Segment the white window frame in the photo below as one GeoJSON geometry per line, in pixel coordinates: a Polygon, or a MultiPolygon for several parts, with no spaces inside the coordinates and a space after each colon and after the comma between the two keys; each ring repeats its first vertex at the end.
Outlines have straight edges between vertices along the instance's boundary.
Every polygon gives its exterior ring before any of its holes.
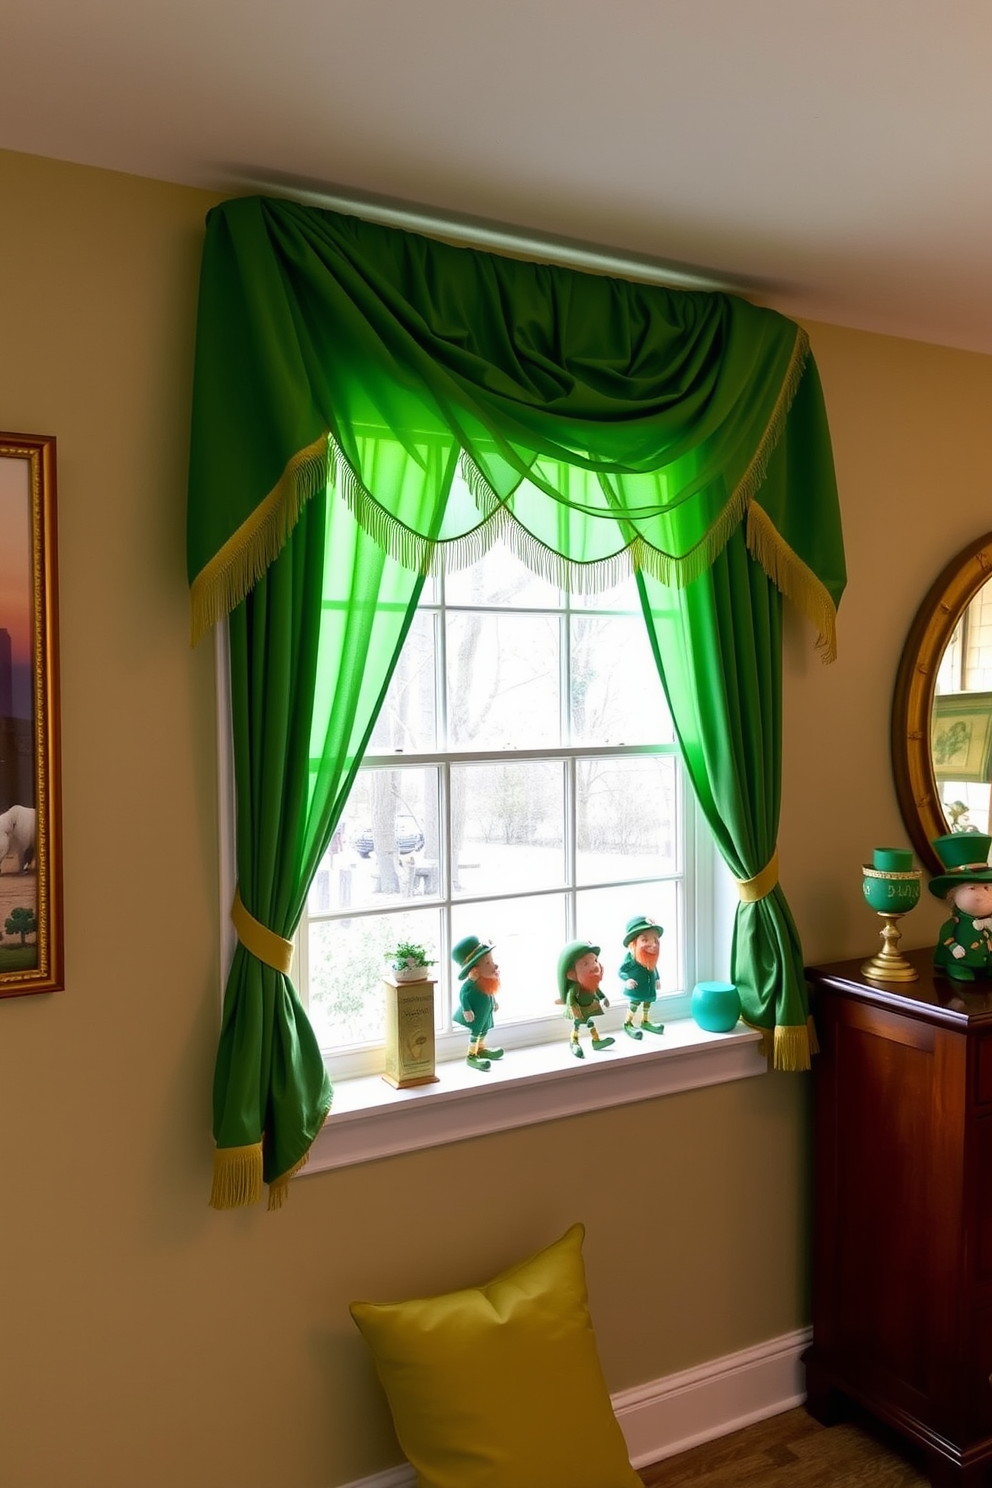
{"type": "MultiPolygon", "coordinates": [[[[647,1042],[619,1041],[606,1060],[577,1062],[569,1054],[560,1019],[554,1021],[559,1036],[550,1038],[547,1022],[538,1022],[527,1039],[528,1024],[500,1027],[501,1041],[513,1055],[482,1076],[466,1067],[462,1039],[455,1058],[439,1061],[440,1083],[396,1091],[377,1074],[345,1074],[347,1054],[330,1063],[335,1100],[303,1175],[631,1102],[766,1073],[760,1034],[740,1024],[734,1032],[715,1036],[698,1028],[689,1015],[689,986],[683,995],[664,999],[666,1034],[647,1042]]],[[[735,897],[733,881],[723,864],[687,787],[682,769],[685,938],[687,981],[726,977],[735,897]]],[[[220,989],[222,998],[236,941],[230,914],[236,883],[235,812],[228,631],[223,622],[215,627],[218,764],[219,869],[222,924],[220,939],[220,989]]],[[[598,751],[578,747],[548,754],[585,756],[598,751]]],[[[611,1022],[623,1020],[622,1004],[605,1015],[611,1022]]],[[[298,987],[296,959],[291,974],[298,987]]]]}
{"type": "MultiPolygon", "coordinates": [[[[683,865],[675,877],[681,880],[679,939],[683,948],[687,987],[659,997],[656,1010],[662,1022],[688,1017],[692,984],[697,980],[696,967],[710,960],[704,949],[712,943],[712,914],[708,903],[713,854],[711,841],[686,785],[684,767],[679,759],[677,810],[683,865]]],[[[626,759],[678,755],[677,745],[668,747],[634,746],[619,754],[616,749],[581,746],[511,752],[454,751],[449,754],[403,755],[401,763],[394,755],[368,756],[362,761],[365,768],[396,769],[471,764],[504,764],[516,759],[572,763],[596,757],[626,759]]],[[[508,1050],[559,1040],[562,1035],[562,1014],[552,1006],[553,993],[549,995],[547,1016],[511,1022],[500,1016],[497,1042],[508,1050]]],[[[326,1066],[333,1080],[350,1079],[381,1071],[381,1045],[368,1045],[341,1052],[324,1050],[326,1066]]],[[[308,915],[305,909],[297,934],[293,971],[294,983],[306,1007],[304,991],[309,985],[308,915]]],[[[465,1058],[466,1033],[459,1028],[436,1034],[436,1062],[442,1064],[465,1058]]],[[[612,1004],[597,1021],[597,1029],[606,1033],[620,1029],[627,1009],[624,999],[613,991],[614,981],[608,974],[603,988],[612,1004]]],[[[480,896],[480,905],[505,899],[557,898],[570,890],[553,887],[540,890],[510,890],[503,894],[480,896]]],[[[638,883],[634,879],[630,888],[632,909],[639,908],[638,883]]],[[[461,907],[473,900],[461,895],[448,901],[461,907]]],[[[438,980],[452,974],[446,965],[437,969],[438,980]]],[[[442,779],[441,798],[446,805],[448,793],[442,779]]],[[[611,951],[604,947],[606,962],[610,965],[611,951]]],[[[649,883],[644,899],[650,898],[653,881],[649,883]]],[[[615,959],[622,959],[622,949],[617,949],[615,959]]],[[[349,910],[352,919],[361,912],[349,910]]],[[[480,923],[484,918],[484,908],[480,908],[480,923]]]]}

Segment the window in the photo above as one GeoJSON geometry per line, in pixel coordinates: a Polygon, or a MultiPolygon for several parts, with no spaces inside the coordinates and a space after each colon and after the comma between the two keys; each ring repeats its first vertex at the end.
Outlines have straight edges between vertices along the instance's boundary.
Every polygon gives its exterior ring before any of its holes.
{"type": "Polygon", "coordinates": [[[972,833],[984,832],[992,810],[992,789],[988,780],[992,769],[988,722],[992,698],[992,599],[986,584],[972,600],[957,623],[940,660],[933,711],[933,760],[943,814],[953,832],[972,833]]]}
{"type": "Polygon", "coordinates": [[[557,951],[576,936],[602,944],[604,991],[614,1005],[601,1026],[621,1023],[626,1008],[617,979],[625,923],[633,913],[648,912],[665,926],[659,969],[663,1019],[686,1015],[706,894],[697,893],[709,870],[710,850],[697,847],[695,816],[633,581],[603,596],[571,597],[536,577],[500,545],[470,569],[429,580],[337,831],[315,877],[297,939],[297,981],[330,1068],[337,1078],[379,1070],[385,1016],[381,987],[388,949],[405,939],[423,944],[435,960],[437,1060],[465,1058],[466,1035],[450,1018],[459,992],[450,947],[469,932],[493,940],[501,972],[497,1043],[510,1047],[564,1037],[556,983],[557,951]]]}

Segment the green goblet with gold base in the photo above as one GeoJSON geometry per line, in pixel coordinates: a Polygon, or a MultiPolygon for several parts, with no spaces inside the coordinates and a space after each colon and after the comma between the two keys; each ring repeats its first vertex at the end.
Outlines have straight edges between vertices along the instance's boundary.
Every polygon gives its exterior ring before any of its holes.
{"type": "Polygon", "coordinates": [[[903,849],[882,848],[874,850],[872,865],[863,864],[863,893],[866,903],[883,919],[882,950],[862,966],[862,974],[871,980],[905,982],[918,979],[918,972],[898,949],[901,933],[897,922],[918,904],[920,896],[922,869],[913,869],[911,851],[903,849]]]}

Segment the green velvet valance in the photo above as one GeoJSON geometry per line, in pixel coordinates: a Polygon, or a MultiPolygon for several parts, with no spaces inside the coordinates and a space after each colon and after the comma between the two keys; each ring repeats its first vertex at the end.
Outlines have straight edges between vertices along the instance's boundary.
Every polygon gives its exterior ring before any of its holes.
{"type": "Polygon", "coordinates": [[[209,213],[201,277],[191,449],[188,542],[194,637],[239,603],[278,553],[307,498],[330,482],[347,501],[356,521],[400,564],[417,572],[474,562],[499,535],[532,568],[571,590],[607,588],[632,569],[681,587],[703,572],[743,520],[748,547],[778,587],[812,619],[827,657],[835,653],[834,614],[844,580],[843,552],[827,427],[804,332],[779,314],[724,294],[667,290],[473,251],[287,201],[249,197],[223,204],[209,213]],[[768,460],[787,423],[802,430],[799,479],[763,483],[768,460]]]}

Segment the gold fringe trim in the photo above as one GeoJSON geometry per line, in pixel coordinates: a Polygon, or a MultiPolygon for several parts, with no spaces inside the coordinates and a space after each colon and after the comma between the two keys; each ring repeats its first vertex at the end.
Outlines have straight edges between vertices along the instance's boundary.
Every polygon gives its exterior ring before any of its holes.
{"type": "Polygon", "coordinates": [[[238,939],[250,954],[279,972],[288,975],[292,964],[294,949],[293,942],[280,936],[255,918],[245,907],[241,899],[239,888],[237,886],[231,910],[231,917],[238,939]]]}
{"type": "Polygon", "coordinates": [[[762,1027],[751,1022],[742,1014],[741,1020],[749,1029],[760,1034],[761,1038],[760,1054],[768,1062],[772,1061],[774,1050],[774,1029],[762,1027]]]}
{"type": "Polygon", "coordinates": [[[811,1062],[811,1047],[808,1024],[797,1026],[777,1026],[774,1030],[773,1068],[784,1072],[796,1072],[809,1070],[811,1062]]]}
{"type": "Polygon", "coordinates": [[[359,477],[329,431],[291,457],[275,487],[199,573],[191,585],[192,643],[240,603],[280,552],[306,501],[330,482],[345,501],[358,526],[399,565],[415,573],[457,572],[478,562],[500,541],[534,574],[566,592],[591,595],[611,589],[639,571],[670,587],[685,587],[706,571],[747,516],[747,548],[779,589],[809,617],[817,628],[825,661],[836,656],[835,611],[826,590],[779,535],[754,499],[766,476],[769,459],[780,437],[809,356],[808,335],[798,325],[790,362],[763,435],[740,481],[706,534],[688,553],[676,557],[636,536],[617,553],[589,563],[576,562],[552,550],[523,527],[464,450],[458,468],[476,502],[481,519],[477,527],[459,537],[442,541],[416,532],[383,508],[359,477]]]}
{"type": "Polygon", "coordinates": [[[292,456],[275,486],[193,580],[191,587],[192,645],[196,643],[205,632],[239,605],[279,554],[295,524],[306,501],[326,487],[328,476],[328,436],[324,432],[310,445],[292,456]]]}
{"type": "Polygon", "coordinates": [[[209,1204],[213,1209],[226,1210],[252,1205],[260,1200],[262,1191],[262,1171],[263,1167],[262,1146],[261,1142],[244,1146],[215,1149],[212,1186],[209,1204]]]}
{"type": "MultiPolygon", "coordinates": [[[[766,476],[769,460],[781,434],[809,358],[808,334],[798,325],[788,368],[767,425],[756,450],[734,491],[704,537],[687,553],[677,557],[636,536],[615,554],[588,563],[573,561],[544,544],[523,527],[466,451],[461,452],[458,469],[477,505],[481,520],[475,528],[457,538],[438,540],[414,531],[382,506],[360,478],[331,434],[328,438],[330,483],[341,494],[358,526],[400,566],[420,574],[455,572],[480,562],[499,540],[536,576],[569,593],[591,595],[611,589],[639,571],[670,587],[685,587],[703,574],[712,564],[738,526],[753,509],[751,505],[766,476]]],[[[800,565],[813,583],[819,583],[779,538],[780,550],[770,546],[777,567],[774,572],[754,550],[757,540],[749,536],[748,547],[775,583],[780,568],[798,594],[793,570],[800,565]],[[786,564],[780,549],[793,560],[786,564]]]]}
{"type": "Polygon", "coordinates": [[[785,1027],[764,1028],[749,1022],[745,1017],[741,1019],[748,1027],[761,1035],[761,1053],[774,1069],[786,1072],[802,1072],[811,1068],[810,1056],[819,1054],[820,1050],[813,1017],[809,1014],[805,1025],[785,1027]]]}
{"type": "Polygon", "coordinates": [[[746,540],[748,550],[783,595],[800,610],[813,625],[818,634],[817,647],[825,664],[834,662],[837,656],[836,611],[833,601],[824,585],[779,534],[770,519],[757,502],[753,502],[748,509],[746,540]]]}
{"type": "Polygon", "coordinates": [[[737,880],[739,896],[742,903],[757,903],[771,893],[779,882],[777,847],[770,860],[758,874],[747,880],[737,880]]]}
{"type": "Polygon", "coordinates": [[[287,1198],[289,1184],[293,1177],[301,1171],[308,1163],[310,1154],[309,1150],[289,1171],[272,1181],[269,1186],[267,1209],[271,1211],[281,1209],[287,1198]]]}
{"type": "Polygon", "coordinates": [[[800,327],[796,325],[796,335],[788,367],[781,387],[764,433],[736,491],[745,491],[748,503],[752,500],[765,478],[770,457],[784,429],[786,421],[806,367],[810,350],[808,334],[800,327]]]}

